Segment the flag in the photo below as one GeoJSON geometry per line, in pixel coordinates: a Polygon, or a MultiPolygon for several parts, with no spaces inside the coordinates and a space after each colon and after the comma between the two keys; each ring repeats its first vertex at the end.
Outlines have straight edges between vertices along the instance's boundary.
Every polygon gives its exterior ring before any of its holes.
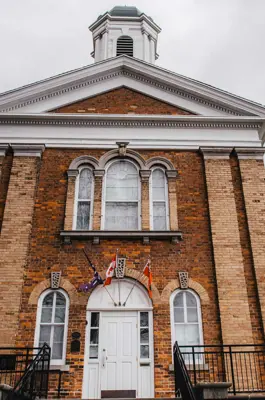
{"type": "Polygon", "coordinates": [[[98,272],[96,271],[91,281],[87,283],[85,283],[79,286],[79,291],[86,292],[87,292],[92,289],[93,289],[100,284],[104,283],[98,272]]]}
{"type": "Polygon", "coordinates": [[[93,289],[100,284],[104,283],[103,282],[103,281],[99,274],[96,270],[96,268],[89,258],[87,253],[85,249],[83,249],[83,251],[85,255],[90,266],[94,272],[94,274],[92,279],[90,282],[82,284],[79,287],[79,291],[85,292],[85,293],[92,289],[93,289]]]}
{"type": "Polygon", "coordinates": [[[152,298],[152,287],[151,289],[152,281],[152,277],[151,266],[151,262],[150,258],[149,258],[144,268],[143,273],[148,279],[148,289],[149,297],[152,298]]]}
{"type": "Polygon", "coordinates": [[[109,266],[107,271],[106,272],[106,279],[104,283],[104,286],[110,285],[112,280],[112,276],[113,277],[116,266],[116,259],[117,255],[115,255],[112,260],[109,266]]]}

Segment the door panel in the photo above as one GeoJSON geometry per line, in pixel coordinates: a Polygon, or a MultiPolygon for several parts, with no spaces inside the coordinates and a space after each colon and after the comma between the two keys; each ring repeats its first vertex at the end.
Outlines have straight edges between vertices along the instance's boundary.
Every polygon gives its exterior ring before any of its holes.
{"type": "Polygon", "coordinates": [[[102,325],[100,341],[101,363],[100,367],[101,381],[101,390],[137,390],[137,314],[134,312],[125,312],[114,315],[109,313],[103,313],[102,318],[102,325]]]}

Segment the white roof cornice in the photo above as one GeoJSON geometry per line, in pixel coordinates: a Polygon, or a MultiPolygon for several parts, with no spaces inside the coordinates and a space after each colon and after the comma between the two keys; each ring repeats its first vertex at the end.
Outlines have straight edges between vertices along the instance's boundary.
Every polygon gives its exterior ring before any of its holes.
{"type": "Polygon", "coordinates": [[[81,100],[84,95],[88,97],[93,95],[90,89],[85,95],[81,90],[85,88],[101,84],[100,90],[102,93],[108,89],[106,83],[120,77],[118,84],[120,86],[126,86],[126,80],[130,79],[135,85],[137,91],[137,82],[142,84],[141,91],[150,95],[149,88],[153,90],[156,89],[161,92],[166,92],[169,99],[169,103],[173,104],[172,98],[174,98],[176,103],[178,99],[185,101],[189,110],[187,100],[195,105],[203,106],[208,109],[210,116],[212,111],[218,110],[225,115],[253,115],[265,117],[265,107],[252,101],[247,100],[186,77],[174,73],[145,62],[125,56],[120,56],[63,74],[14,90],[4,93],[0,97],[0,112],[34,111],[34,107],[40,103],[37,112],[48,111],[50,105],[53,109],[73,102],[73,97],[70,97],[70,93],[76,92],[75,101],[81,100]],[[67,100],[68,93],[70,99],[67,100]]]}
{"type": "Polygon", "coordinates": [[[237,129],[262,129],[265,122],[265,118],[240,116],[230,117],[211,117],[201,116],[179,115],[159,115],[127,114],[72,114],[50,113],[28,114],[0,113],[0,125],[59,125],[105,127],[131,127],[135,126],[140,127],[160,127],[175,128],[179,127],[184,128],[196,128],[207,127],[212,128],[237,129]]]}

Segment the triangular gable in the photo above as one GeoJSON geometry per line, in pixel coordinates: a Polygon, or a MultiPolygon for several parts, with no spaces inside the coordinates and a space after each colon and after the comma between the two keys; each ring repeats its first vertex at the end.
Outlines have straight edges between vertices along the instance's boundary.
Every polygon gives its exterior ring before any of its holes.
{"type": "Polygon", "coordinates": [[[95,96],[85,99],[51,111],[54,113],[69,113],[73,114],[77,113],[98,114],[138,114],[153,115],[157,114],[174,115],[195,115],[178,107],[177,107],[143,94],[131,89],[123,87],[95,96]]]}
{"type": "Polygon", "coordinates": [[[45,113],[100,94],[122,87],[126,87],[176,107],[197,115],[218,117],[227,116],[265,116],[265,107],[254,102],[239,97],[186,77],[177,74],[131,57],[119,56],[72,71],[5,93],[0,96],[0,112],[23,113],[45,113]]]}

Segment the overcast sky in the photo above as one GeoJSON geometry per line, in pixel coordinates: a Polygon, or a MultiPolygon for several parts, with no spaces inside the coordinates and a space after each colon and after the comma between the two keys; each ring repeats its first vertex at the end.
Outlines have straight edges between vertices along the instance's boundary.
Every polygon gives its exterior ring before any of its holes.
{"type": "Polygon", "coordinates": [[[76,68],[93,63],[90,53],[92,49],[92,37],[88,27],[98,16],[116,5],[134,5],[151,17],[163,29],[159,36],[157,65],[181,74],[204,82],[258,102],[265,104],[265,53],[264,49],[265,37],[265,0],[136,0],[132,1],[98,0],[0,0],[0,93],[5,91],[76,68]]]}

